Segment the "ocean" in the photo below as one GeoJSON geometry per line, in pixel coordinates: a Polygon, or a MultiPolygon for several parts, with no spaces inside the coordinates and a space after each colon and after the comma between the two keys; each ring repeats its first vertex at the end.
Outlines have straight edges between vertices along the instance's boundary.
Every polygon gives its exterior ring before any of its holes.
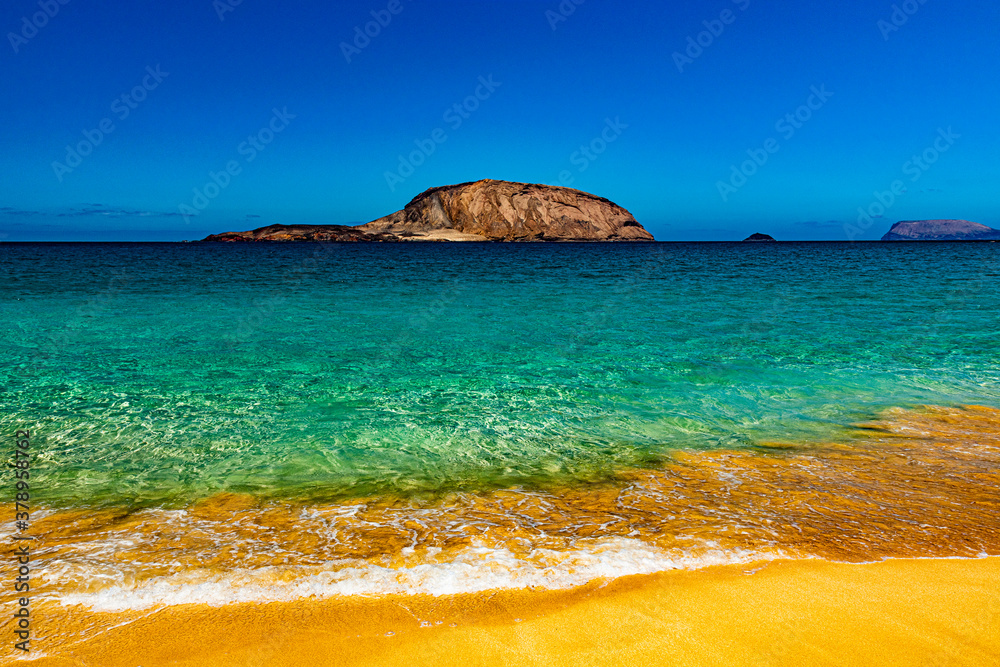
{"type": "MultiPolygon", "coordinates": [[[[52,602],[114,612],[193,602],[212,604],[390,593],[435,595],[505,588],[568,588],[599,578],[781,558],[822,558],[853,563],[901,557],[1000,555],[1000,335],[1000,245],[991,243],[300,244],[0,244],[0,322],[5,357],[0,425],[13,467],[15,431],[30,430],[34,594],[52,602]]],[[[1,531],[14,534],[12,502],[1,531]]]]}

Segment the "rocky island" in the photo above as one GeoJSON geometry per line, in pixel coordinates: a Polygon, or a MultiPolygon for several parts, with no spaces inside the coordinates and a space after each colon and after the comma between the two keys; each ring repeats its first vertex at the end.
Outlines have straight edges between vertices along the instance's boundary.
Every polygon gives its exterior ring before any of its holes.
{"type": "Polygon", "coordinates": [[[743,242],[777,242],[774,238],[769,235],[760,233],[753,233],[750,237],[746,238],[743,242]]]}
{"type": "Polygon", "coordinates": [[[376,234],[363,232],[359,226],[331,225],[291,225],[275,224],[248,231],[238,232],[227,232],[210,235],[200,242],[313,242],[317,241],[350,242],[391,242],[401,240],[390,234],[376,234]]]}
{"type": "Polygon", "coordinates": [[[344,241],[352,242],[443,241],[496,241],[519,242],[589,241],[594,242],[654,241],[653,236],[641,226],[627,210],[604,198],[570,188],[492,180],[481,180],[462,184],[432,188],[415,197],[401,210],[363,225],[273,225],[243,232],[229,232],[207,236],[203,241],[244,242],[344,241]]]}
{"type": "Polygon", "coordinates": [[[978,223],[962,220],[920,220],[918,221],[903,221],[895,223],[886,235],[882,237],[882,241],[939,241],[970,240],[1000,240],[1000,230],[994,229],[978,223]]]}

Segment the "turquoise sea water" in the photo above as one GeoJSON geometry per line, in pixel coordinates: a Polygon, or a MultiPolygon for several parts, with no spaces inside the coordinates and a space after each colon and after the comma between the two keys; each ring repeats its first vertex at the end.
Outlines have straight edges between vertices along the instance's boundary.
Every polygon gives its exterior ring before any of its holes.
{"type": "Polygon", "coordinates": [[[180,506],[222,492],[310,500],[548,485],[602,479],[625,467],[650,466],[675,449],[744,448],[771,441],[794,442],[849,437],[851,426],[893,406],[977,404],[1000,407],[1000,243],[792,243],[771,245],[716,244],[524,245],[489,244],[287,245],[161,244],[0,244],[0,334],[5,352],[0,430],[32,429],[38,502],[47,506],[180,506]]]}

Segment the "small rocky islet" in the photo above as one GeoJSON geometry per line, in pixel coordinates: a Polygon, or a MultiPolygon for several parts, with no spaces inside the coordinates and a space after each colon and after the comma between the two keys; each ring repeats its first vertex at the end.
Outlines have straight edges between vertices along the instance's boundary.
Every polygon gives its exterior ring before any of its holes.
{"type": "Polygon", "coordinates": [[[900,221],[894,224],[887,234],[882,237],[882,241],[989,241],[1000,240],[1000,230],[991,228],[985,225],[965,220],[944,219],[932,220],[900,221]]]}

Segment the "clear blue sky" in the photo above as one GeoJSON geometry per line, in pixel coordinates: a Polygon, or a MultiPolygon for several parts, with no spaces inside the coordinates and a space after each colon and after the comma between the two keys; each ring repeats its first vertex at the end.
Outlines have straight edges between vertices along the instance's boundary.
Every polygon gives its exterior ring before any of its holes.
{"type": "Polygon", "coordinates": [[[898,219],[960,217],[1000,228],[1000,122],[1000,7],[980,0],[913,0],[895,16],[891,0],[798,3],[734,0],[655,3],[564,0],[537,1],[435,2],[431,0],[295,2],[185,0],[96,3],[79,0],[8,0],[0,12],[0,233],[7,240],[177,240],[274,223],[362,223],[391,212],[428,187],[486,178],[571,185],[625,205],[659,240],[736,240],[758,230],[786,239],[845,239],[860,215],[898,180],[896,198],[853,238],[878,238],[898,219]],[[754,156],[768,159],[744,181],[731,171],[754,156]],[[375,38],[354,40],[375,13],[387,25],[367,26],[375,38]],[[776,123],[798,110],[800,121],[776,123]],[[926,152],[933,164],[910,162],[926,152]],[[415,151],[416,166],[399,165],[415,151]],[[82,142],[84,155],[66,155],[82,142]]]}

